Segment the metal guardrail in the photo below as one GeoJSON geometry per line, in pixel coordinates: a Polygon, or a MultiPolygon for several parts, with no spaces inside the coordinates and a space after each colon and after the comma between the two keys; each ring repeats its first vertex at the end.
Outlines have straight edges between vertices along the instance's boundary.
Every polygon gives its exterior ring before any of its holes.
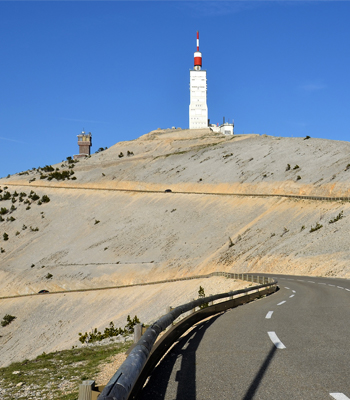
{"type": "MultiPolygon", "coordinates": [[[[171,325],[179,316],[200,306],[205,303],[210,303],[214,301],[228,297],[232,298],[237,295],[259,290],[263,288],[272,288],[277,286],[277,281],[271,278],[248,274],[237,274],[222,272],[213,272],[210,276],[224,276],[228,278],[239,279],[251,282],[261,283],[260,285],[210,296],[181,305],[175,308],[163,316],[150,326],[132,350],[125,361],[116,372],[98,397],[99,400],[124,400],[128,399],[149,357],[155,342],[161,332],[171,325]]],[[[202,319],[231,307],[227,306],[215,307],[227,303],[225,302],[207,308],[212,308],[214,312],[208,313],[203,313],[204,316],[199,318],[197,322],[202,319]]],[[[253,300],[259,296],[259,291],[254,297],[249,297],[242,303],[253,300]]],[[[208,309],[202,309],[199,313],[208,309]]],[[[236,306],[240,302],[236,302],[236,306]]]]}
{"type": "MultiPolygon", "coordinates": [[[[303,195],[289,194],[278,194],[256,193],[238,193],[202,192],[190,191],[192,192],[182,191],[175,191],[171,191],[176,194],[208,195],[248,197],[275,197],[292,198],[308,200],[325,201],[341,201],[350,202],[350,196],[338,196],[334,197],[328,196],[303,195]]],[[[90,190],[96,190],[126,192],[151,193],[164,193],[164,190],[155,190],[116,188],[96,187],[92,187],[81,185],[66,185],[44,184],[33,184],[22,181],[16,183],[12,182],[5,182],[0,185],[5,186],[23,186],[52,189],[67,189],[90,190]]]]}

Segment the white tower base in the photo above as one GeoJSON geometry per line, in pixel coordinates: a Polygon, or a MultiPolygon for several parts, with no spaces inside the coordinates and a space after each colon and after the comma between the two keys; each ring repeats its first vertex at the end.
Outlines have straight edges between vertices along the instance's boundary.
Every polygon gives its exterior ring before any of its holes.
{"type": "Polygon", "coordinates": [[[189,118],[189,128],[193,129],[208,128],[208,119],[207,96],[207,85],[206,70],[190,70],[190,95],[189,118]]]}

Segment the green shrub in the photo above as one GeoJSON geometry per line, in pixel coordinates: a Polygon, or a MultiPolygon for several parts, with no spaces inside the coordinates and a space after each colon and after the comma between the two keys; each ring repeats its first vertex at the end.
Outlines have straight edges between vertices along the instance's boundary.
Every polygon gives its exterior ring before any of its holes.
{"type": "Polygon", "coordinates": [[[110,322],[109,327],[105,328],[103,334],[95,328],[90,331],[92,332],[79,333],[79,341],[84,344],[85,343],[91,343],[105,339],[111,337],[117,336],[123,334],[127,335],[134,332],[134,327],[137,323],[141,323],[136,315],[132,320],[129,314],[127,318],[127,323],[124,329],[117,327],[115,327],[113,322],[110,322]]]}
{"type": "Polygon", "coordinates": [[[316,223],[315,227],[311,227],[310,232],[311,233],[320,229],[324,226],[318,223],[316,223]]]}
{"type": "Polygon", "coordinates": [[[31,226],[30,225],[30,230],[33,232],[39,231],[39,228],[38,227],[34,228],[31,226]]]}
{"type": "Polygon", "coordinates": [[[299,174],[296,179],[296,180],[300,180],[301,178],[299,174]]]}
{"type": "Polygon", "coordinates": [[[8,216],[7,221],[8,221],[12,222],[16,220],[13,216],[9,217],[8,216]]]}
{"type": "Polygon", "coordinates": [[[3,236],[3,240],[6,241],[10,238],[9,237],[7,233],[4,233],[3,236]]]}
{"type": "Polygon", "coordinates": [[[28,227],[24,224],[23,223],[22,230],[28,229],[26,228],[28,227]]]}
{"type": "Polygon", "coordinates": [[[289,171],[291,168],[290,164],[287,164],[286,171],[289,171]]]}
{"type": "Polygon", "coordinates": [[[45,172],[50,172],[54,171],[54,169],[51,165],[47,165],[42,168],[40,169],[43,170],[45,172]]]}
{"type": "Polygon", "coordinates": [[[295,165],[293,169],[294,170],[301,168],[298,166],[300,165],[295,165]]]}
{"type": "Polygon", "coordinates": [[[3,318],[3,320],[1,322],[1,326],[4,327],[8,325],[15,319],[16,319],[16,317],[9,314],[6,314],[3,318]]]}
{"type": "Polygon", "coordinates": [[[343,211],[341,211],[337,216],[329,221],[329,223],[334,223],[338,221],[344,217],[343,215],[343,211]]]}
{"type": "Polygon", "coordinates": [[[5,200],[9,200],[11,197],[11,193],[7,191],[6,191],[3,196],[2,199],[5,200]]]}
{"type": "Polygon", "coordinates": [[[17,230],[15,234],[16,236],[20,235],[20,232],[18,231],[17,230]]]}
{"type": "Polygon", "coordinates": [[[50,279],[54,276],[50,273],[49,273],[45,276],[46,279],[50,279]]]}
{"type": "Polygon", "coordinates": [[[0,210],[0,215],[4,215],[8,213],[8,209],[4,207],[3,206],[0,210]]]}
{"type": "Polygon", "coordinates": [[[307,135],[304,139],[305,140],[310,139],[310,136],[307,135]]]}
{"type": "Polygon", "coordinates": [[[120,158],[124,157],[124,156],[123,152],[119,152],[121,153],[117,156],[120,158]]]}
{"type": "Polygon", "coordinates": [[[42,204],[43,203],[47,203],[50,202],[50,198],[46,195],[43,195],[41,199],[42,204]]]}
{"type": "MultiPolygon", "coordinates": [[[[198,296],[199,300],[201,298],[205,298],[206,296],[204,290],[205,289],[201,286],[200,285],[198,292],[198,296]]],[[[208,303],[204,303],[199,307],[202,309],[208,307],[209,304],[208,303]]]]}
{"type": "Polygon", "coordinates": [[[1,246],[0,252],[3,253],[5,252],[5,248],[4,250],[1,246]]]}
{"type": "Polygon", "coordinates": [[[95,219],[94,225],[95,225],[99,223],[100,223],[100,221],[95,219]]]}

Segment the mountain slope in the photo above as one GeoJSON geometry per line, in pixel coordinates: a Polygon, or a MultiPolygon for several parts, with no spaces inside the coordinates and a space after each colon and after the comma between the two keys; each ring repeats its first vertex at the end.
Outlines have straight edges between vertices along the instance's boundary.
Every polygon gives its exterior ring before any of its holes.
{"type": "Polygon", "coordinates": [[[52,166],[61,170],[74,170],[76,179],[63,181],[40,179],[40,175],[48,176],[50,172],[38,170],[0,180],[0,187],[11,193],[11,199],[1,201],[1,206],[10,209],[12,204],[17,208],[0,223],[1,240],[4,232],[9,235],[9,240],[0,242],[5,252],[1,253],[0,288],[2,295],[36,292],[44,288],[54,290],[109,286],[177,277],[223,269],[237,272],[266,271],[337,276],[350,276],[347,264],[349,257],[347,242],[349,229],[346,223],[349,210],[349,202],[304,200],[262,196],[269,194],[303,194],[321,196],[349,196],[350,170],[348,166],[349,143],[318,139],[282,138],[254,135],[244,135],[228,137],[205,130],[167,130],[152,132],[133,141],[118,143],[109,149],[73,164],[65,163],[52,166]],[[29,196],[31,189],[41,197],[46,194],[52,201],[37,206],[39,200],[31,201],[30,208],[18,200],[12,203],[13,193],[25,192],[29,196]],[[226,196],[233,193],[260,194],[256,197],[226,196]],[[343,217],[334,223],[328,223],[339,215],[343,217]],[[317,224],[324,226],[310,233],[317,224]],[[171,189],[174,193],[164,193],[164,189],[171,189]],[[9,216],[13,216],[14,221],[6,221],[9,216]]]}

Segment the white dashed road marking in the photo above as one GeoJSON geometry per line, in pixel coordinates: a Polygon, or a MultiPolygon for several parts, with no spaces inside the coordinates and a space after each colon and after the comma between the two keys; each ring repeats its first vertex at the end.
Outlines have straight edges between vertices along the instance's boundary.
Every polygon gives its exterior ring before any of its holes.
{"type": "Polygon", "coordinates": [[[337,288],[341,289],[345,289],[343,287],[337,286],[337,288]]]}
{"type": "Polygon", "coordinates": [[[291,298],[295,296],[293,293],[291,296],[288,296],[291,298]]]}
{"type": "Polygon", "coordinates": [[[265,319],[266,317],[266,319],[270,319],[273,313],[273,311],[269,311],[266,315],[265,319]]]}
{"type": "Polygon", "coordinates": [[[296,293],[296,291],[294,290],[291,291],[294,293],[296,293]]]}
{"type": "Polygon", "coordinates": [[[283,304],[287,301],[283,301],[277,304],[278,306],[283,304]]]}
{"type": "Polygon", "coordinates": [[[313,281],[307,281],[310,283],[316,283],[313,281]]]}
{"type": "Polygon", "coordinates": [[[349,398],[342,393],[330,393],[330,397],[331,395],[334,399],[339,400],[350,400],[349,398]]]}
{"type": "Polygon", "coordinates": [[[317,283],[321,285],[326,285],[326,283],[317,283]]]}
{"type": "Polygon", "coordinates": [[[289,290],[291,288],[288,287],[286,287],[284,288],[289,290]]]}
{"type": "Polygon", "coordinates": [[[275,346],[279,349],[285,349],[286,347],[279,339],[276,334],[275,332],[268,332],[268,334],[271,340],[275,346]]]}
{"type": "Polygon", "coordinates": [[[350,291],[350,289],[345,288],[345,290],[350,291]]]}
{"type": "Polygon", "coordinates": [[[327,285],[330,286],[335,287],[335,285],[329,284],[327,285]]]}

